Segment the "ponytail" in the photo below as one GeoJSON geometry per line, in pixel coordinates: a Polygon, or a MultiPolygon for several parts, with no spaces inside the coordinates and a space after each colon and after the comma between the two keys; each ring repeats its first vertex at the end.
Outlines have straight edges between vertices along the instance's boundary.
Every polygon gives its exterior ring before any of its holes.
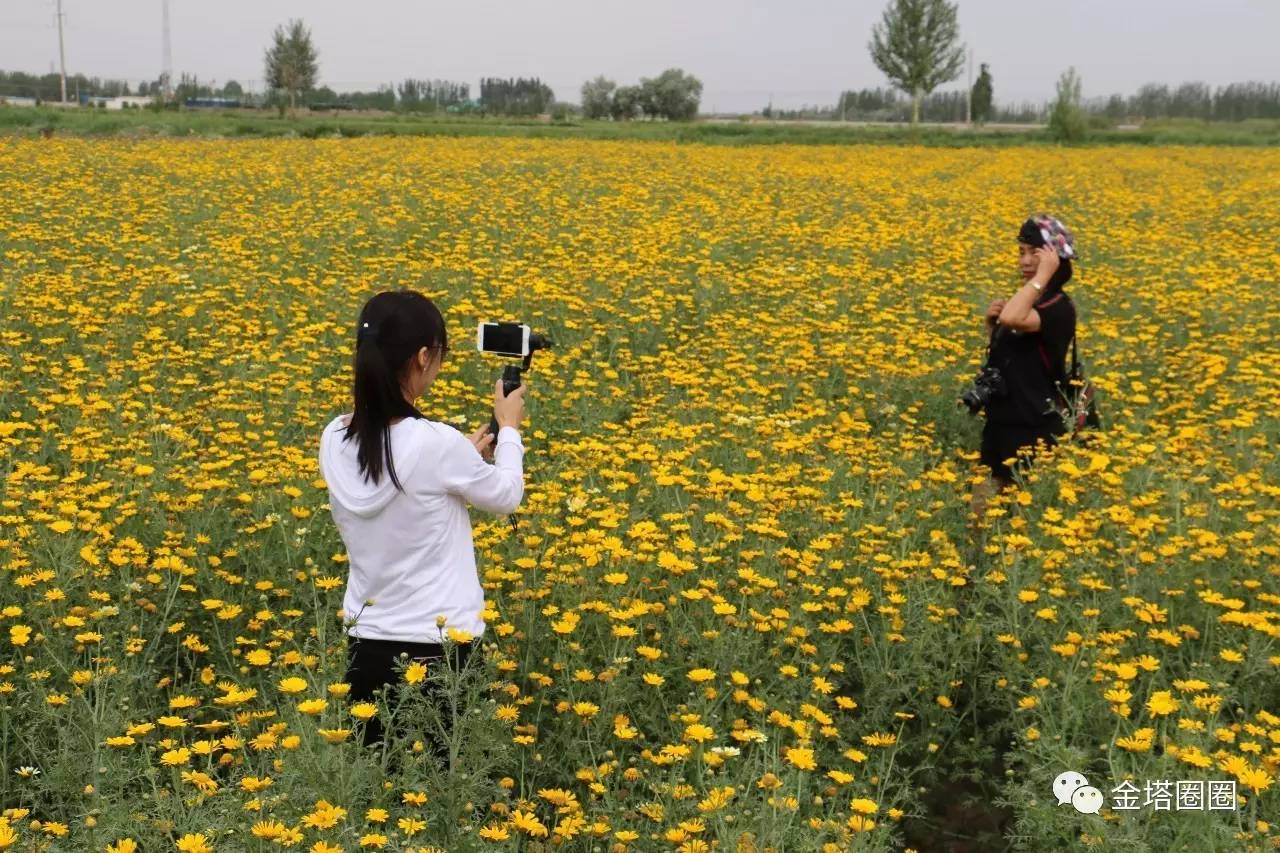
{"type": "Polygon", "coordinates": [[[353,363],[353,414],[343,437],[344,441],[354,437],[358,443],[357,459],[360,471],[375,484],[380,481],[384,463],[388,474],[397,490],[404,491],[395,473],[390,444],[390,421],[396,417],[425,418],[423,414],[405,398],[401,386],[407,364],[424,347],[448,346],[443,316],[431,301],[414,290],[384,291],[369,299],[361,310],[357,324],[357,339],[353,363]]]}

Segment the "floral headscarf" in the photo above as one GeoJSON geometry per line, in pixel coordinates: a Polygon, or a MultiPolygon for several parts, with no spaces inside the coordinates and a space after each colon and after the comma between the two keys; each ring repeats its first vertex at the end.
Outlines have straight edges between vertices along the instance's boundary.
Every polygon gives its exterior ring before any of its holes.
{"type": "Polygon", "coordinates": [[[1019,240],[1038,246],[1045,245],[1054,247],[1060,259],[1069,260],[1077,257],[1074,247],[1074,238],[1072,232],[1058,219],[1050,215],[1042,213],[1029,218],[1020,232],[1019,240]],[[1031,236],[1038,236],[1039,239],[1027,239],[1031,236]]]}

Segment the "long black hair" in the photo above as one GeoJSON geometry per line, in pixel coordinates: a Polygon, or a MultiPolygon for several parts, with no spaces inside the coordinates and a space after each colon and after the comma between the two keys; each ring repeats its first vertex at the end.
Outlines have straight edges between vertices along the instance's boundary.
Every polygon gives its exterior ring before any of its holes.
{"type": "MultiPolygon", "coordinates": [[[[1044,296],[1052,294],[1060,290],[1064,284],[1072,278],[1073,272],[1071,259],[1060,259],[1059,265],[1049,281],[1045,283],[1044,296]]],[[[1036,248],[1045,246],[1046,242],[1035,219],[1029,218],[1023,223],[1017,238],[1019,242],[1028,244],[1036,248]]]]}
{"type": "Polygon", "coordinates": [[[359,315],[354,359],[353,414],[342,440],[357,439],[359,470],[376,484],[380,481],[384,461],[392,481],[398,490],[404,490],[395,474],[390,445],[390,420],[397,417],[424,418],[423,414],[405,398],[401,386],[408,363],[423,348],[448,346],[444,318],[431,300],[414,290],[380,292],[366,302],[359,315]]]}

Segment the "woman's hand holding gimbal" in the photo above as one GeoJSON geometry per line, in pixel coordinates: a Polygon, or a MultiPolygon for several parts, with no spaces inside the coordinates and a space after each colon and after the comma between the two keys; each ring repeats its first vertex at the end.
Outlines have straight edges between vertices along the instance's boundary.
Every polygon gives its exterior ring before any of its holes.
{"type": "Polygon", "coordinates": [[[504,395],[503,390],[503,381],[500,377],[495,384],[494,405],[494,416],[500,429],[506,425],[518,429],[525,416],[524,398],[526,385],[522,384],[508,394],[504,395]]]}

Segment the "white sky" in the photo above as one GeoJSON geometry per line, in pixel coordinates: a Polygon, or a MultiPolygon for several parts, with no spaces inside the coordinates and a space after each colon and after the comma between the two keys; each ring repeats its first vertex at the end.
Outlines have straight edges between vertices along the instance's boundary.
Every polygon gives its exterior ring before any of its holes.
{"type": "MultiPolygon", "coordinates": [[[[702,111],[752,111],[767,105],[834,104],[841,89],[888,85],[868,57],[869,34],[888,0],[458,0],[310,0],[170,0],[174,78],[186,71],[219,85],[234,78],[250,89],[261,86],[263,52],[276,25],[300,16],[310,28],[319,54],[320,82],[337,90],[370,89],[408,77],[450,79],[470,83],[475,96],[481,76],[540,76],[560,99],[577,102],[582,81],[601,73],[624,85],[680,66],[703,81],[702,111]]],[[[1215,85],[1252,80],[1280,81],[1280,0],[1070,0],[1066,2],[959,0],[960,38],[973,48],[974,64],[990,63],[997,102],[1050,99],[1057,76],[1070,64],[1078,68],[1085,97],[1134,92],[1142,83],[1200,81],[1215,85]]],[[[161,0],[63,0],[67,72],[138,82],[157,78],[162,67],[161,0]]],[[[47,73],[59,55],[54,0],[0,0],[0,69],[47,73]]]]}

